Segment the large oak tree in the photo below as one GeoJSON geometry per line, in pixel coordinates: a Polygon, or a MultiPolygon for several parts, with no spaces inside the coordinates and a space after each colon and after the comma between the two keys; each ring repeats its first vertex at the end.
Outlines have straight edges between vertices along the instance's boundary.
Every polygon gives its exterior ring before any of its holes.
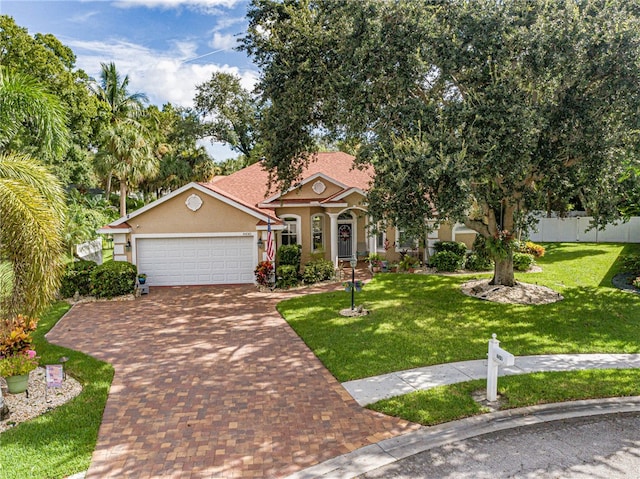
{"type": "Polygon", "coordinates": [[[551,200],[579,197],[601,225],[616,217],[621,181],[630,164],[637,162],[640,70],[639,8],[632,2],[609,0],[445,0],[433,1],[401,0],[327,1],[299,0],[254,0],[248,12],[250,24],[242,45],[263,70],[258,87],[267,106],[261,113],[260,135],[264,141],[266,164],[284,187],[293,182],[314,149],[318,135],[357,146],[358,161],[373,164],[377,173],[369,195],[369,211],[375,220],[393,223],[405,230],[423,235],[426,221],[460,220],[488,239],[496,261],[493,283],[513,286],[512,239],[515,231],[531,210],[551,200]]]}

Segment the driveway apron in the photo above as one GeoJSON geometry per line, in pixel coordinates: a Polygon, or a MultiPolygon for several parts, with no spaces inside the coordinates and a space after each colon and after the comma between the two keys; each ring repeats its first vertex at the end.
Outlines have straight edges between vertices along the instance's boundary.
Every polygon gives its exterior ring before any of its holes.
{"type": "Polygon", "coordinates": [[[151,293],[133,301],[84,303],[75,305],[47,336],[51,342],[84,352],[112,364],[115,372],[87,479],[132,477],[139,478],[277,478],[367,445],[416,429],[417,425],[362,409],[325,368],[275,310],[276,302],[291,295],[257,293],[254,288],[243,286],[152,288],[151,293]]]}

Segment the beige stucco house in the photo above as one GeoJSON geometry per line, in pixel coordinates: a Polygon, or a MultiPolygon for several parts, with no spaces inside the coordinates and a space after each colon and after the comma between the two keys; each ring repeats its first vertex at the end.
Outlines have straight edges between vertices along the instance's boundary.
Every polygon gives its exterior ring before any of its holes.
{"type": "MultiPolygon", "coordinates": [[[[209,183],[191,183],[100,229],[100,233],[112,235],[114,240],[114,260],[132,262],[148,276],[147,283],[152,286],[249,283],[254,282],[254,270],[258,262],[264,260],[268,223],[275,234],[276,246],[296,243],[301,245],[303,265],[314,253],[336,262],[355,256],[363,257],[370,252],[378,252],[392,261],[398,258],[398,251],[413,249],[415,254],[421,254],[414,244],[400,245],[400,236],[392,228],[382,234],[369,234],[369,218],[367,214],[366,193],[372,179],[372,169],[354,169],[352,156],[341,152],[317,153],[304,171],[299,182],[286,192],[267,191],[268,173],[257,163],[228,176],[215,178],[209,183]]],[[[444,226],[429,235],[429,242],[454,239],[471,243],[475,235],[459,226],[452,228],[444,226]]]]}

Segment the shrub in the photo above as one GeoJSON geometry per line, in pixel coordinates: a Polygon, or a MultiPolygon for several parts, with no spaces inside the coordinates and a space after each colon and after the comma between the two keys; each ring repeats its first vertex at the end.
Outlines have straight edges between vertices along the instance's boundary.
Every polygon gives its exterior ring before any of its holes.
{"type": "Polygon", "coordinates": [[[544,246],[534,243],[528,240],[521,248],[520,252],[525,253],[532,254],[535,258],[539,258],[544,256],[546,250],[545,250],[544,246]]]}
{"type": "Polygon", "coordinates": [[[271,286],[272,276],[274,272],[274,268],[273,264],[269,261],[263,261],[259,263],[254,272],[257,284],[263,286],[271,286]]]}
{"type": "Polygon", "coordinates": [[[415,267],[419,265],[419,260],[411,255],[405,254],[402,258],[398,264],[398,268],[402,271],[408,271],[415,267]]]}
{"type": "Polygon", "coordinates": [[[640,254],[632,254],[630,255],[625,255],[620,258],[622,269],[625,273],[626,272],[632,273],[636,275],[640,275],[640,254]]]}
{"type": "Polygon", "coordinates": [[[453,272],[462,268],[464,263],[464,256],[461,256],[451,251],[440,251],[433,256],[431,260],[431,265],[437,269],[437,271],[453,272]]]}
{"type": "Polygon", "coordinates": [[[465,264],[465,269],[473,271],[484,271],[489,270],[493,268],[493,261],[487,256],[482,255],[474,251],[472,251],[466,255],[465,264]]]}
{"type": "Polygon", "coordinates": [[[527,271],[535,262],[533,254],[514,252],[513,255],[513,259],[514,269],[518,271],[527,271]]]}
{"type": "Polygon", "coordinates": [[[68,264],[63,274],[61,281],[60,295],[64,298],[72,297],[77,292],[81,295],[87,295],[91,294],[91,272],[98,266],[94,261],[80,260],[68,264]]]}
{"type": "Polygon", "coordinates": [[[136,266],[130,263],[121,261],[111,261],[98,266],[91,271],[92,294],[98,297],[112,298],[113,297],[133,293],[135,289],[135,283],[137,274],[137,270],[136,266]]]}
{"type": "Polygon", "coordinates": [[[20,315],[13,319],[5,319],[0,321],[0,357],[7,356],[11,356],[22,353],[31,349],[31,345],[33,341],[32,333],[36,330],[38,319],[30,318],[20,315]]]}
{"type": "Polygon", "coordinates": [[[298,283],[298,272],[296,266],[292,265],[282,265],[278,267],[277,274],[277,280],[276,284],[278,288],[285,289],[296,286],[298,283]]]}
{"type": "Polygon", "coordinates": [[[302,276],[302,281],[306,284],[311,284],[331,279],[334,277],[335,271],[334,265],[331,261],[323,259],[319,259],[310,262],[306,264],[302,276]]]}
{"type": "Polygon", "coordinates": [[[467,251],[467,248],[465,244],[461,242],[445,241],[439,241],[434,244],[434,249],[436,253],[445,252],[451,252],[457,255],[463,258],[467,251]]]}
{"type": "Polygon", "coordinates": [[[296,272],[300,270],[301,254],[301,246],[297,244],[293,245],[285,245],[278,248],[277,253],[277,262],[278,266],[290,265],[295,267],[296,272]]]}

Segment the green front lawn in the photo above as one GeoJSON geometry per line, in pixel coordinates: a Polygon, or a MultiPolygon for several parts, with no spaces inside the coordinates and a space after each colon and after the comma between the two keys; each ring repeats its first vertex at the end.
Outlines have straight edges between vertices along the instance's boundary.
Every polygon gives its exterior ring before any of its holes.
{"type": "Polygon", "coordinates": [[[611,279],[617,270],[616,260],[621,254],[640,253],[640,245],[594,244],[547,244],[547,254],[538,261],[544,272],[516,274],[518,280],[547,286],[561,293],[565,299],[554,304],[528,306],[491,303],[468,297],[460,293],[460,284],[483,275],[450,276],[391,274],[378,274],[356,297],[356,304],[363,304],[373,312],[369,315],[357,318],[344,318],[337,312],[350,305],[350,295],[343,291],[304,296],[282,302],[277,309],[339,381],[344,381],[428,365],[486,357],[487,343],[492,333],[496,333],[504,348],[516,355],[563,353],[590,353],[601,352],[640,353],[640,296],[611,287],[611,279]]]}
{"type": "Polygon", "coordinates": [[[70,307],[67,303],[60,302],[55,304],[42,318],[34,335],[34,346],[40,357],[40,364],[49,364],[58,363],[60,357],[67,356],[66,371],[83,384],[83,390],[81,394],[66,404],[48,413],[21,424],[0,434],[0,479],[45,478],[64,477],[87,469],[97,440],[97,436],[109,389],[113,376],[113,368],[107,364],[75,351],[49,344],[44,336],[56,323],[70,307]]]}

